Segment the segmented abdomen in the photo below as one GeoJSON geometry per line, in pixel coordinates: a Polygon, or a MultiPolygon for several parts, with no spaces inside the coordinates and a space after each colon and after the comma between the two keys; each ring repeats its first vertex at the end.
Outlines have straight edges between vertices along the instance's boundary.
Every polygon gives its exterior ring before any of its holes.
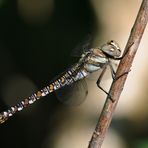
{"type": "Polygon", "coordinates": [[[22,110],[29,105],[34,103],[36,101],[52,92],[65,86],[68,85],[72,84],[74,82],[84,78],[85,77],[89,74],[84,68],[80,69],[79,65],[76,64],[76,65],[71,68],[65,72],[60,76],[58,77],[54,80],[47,86],[43,88],[44,89],[38,91],[30,96],[31,97],[26,98],[18,103],[14,106],[11,107],[7,110],[1,113],[0,114],[0,123],[2,123],[4,122],[10,117],[17,112],[22,110]]]}

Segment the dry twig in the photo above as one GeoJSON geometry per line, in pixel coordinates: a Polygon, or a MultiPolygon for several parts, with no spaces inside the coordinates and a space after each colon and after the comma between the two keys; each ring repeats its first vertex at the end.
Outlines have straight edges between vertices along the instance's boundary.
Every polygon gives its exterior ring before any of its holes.
{"type": "Polygon", "coordinates": [[[101,114],[95,130],[93,134],[90,142],[88,148],[101,148],[104,138],[110,123],[112,118],[113,113],[115,109],[121,93],[123,89],[127,76],[127,74],[124,75],[122,74],[126,73],[129,71],[130,71],[131,66],[136,53],[139,45],[148,20],[148,0],[143,0],[135,22],[131,31],[125,50],[129,50],[122,60],[120,62],[119,66],[117,70],[116,77],[117,78],[122,75],[123,75],[123,76],[118,79],[112,83],[109,93],[110,94],[111,94],[113,100],[115,100],[115,102],[113,102],[107,97],[106,101],[101,114]],[[130,50],[129,48],[130,46],[130,50]]]}

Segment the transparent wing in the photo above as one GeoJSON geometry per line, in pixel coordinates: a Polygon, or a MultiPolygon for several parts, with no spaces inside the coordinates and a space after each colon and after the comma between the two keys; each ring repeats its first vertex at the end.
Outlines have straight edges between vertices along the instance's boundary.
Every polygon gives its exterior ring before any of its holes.
{"type": "Polygon", "coordinates": [[[92,40],[92,36],[93,35],[89,34],[81,41],[83,42],[79,43],[73,50],[72,49],[71,56],[76,57],[80,57],[84,51],[86,51],[90,49],[91,48],[92,40]]]}
{"type": "Polygon", "coordinates": [[[82,80],[75,82],[72,84],[68,86],[66,86],[60,89],[55,92],[58,99],[59,100],[63,103],[70,106],[75,106],[79,105],[84,102],[88,93],[88,89],[87,84],[84,78],[83,80],[82,80]]]}

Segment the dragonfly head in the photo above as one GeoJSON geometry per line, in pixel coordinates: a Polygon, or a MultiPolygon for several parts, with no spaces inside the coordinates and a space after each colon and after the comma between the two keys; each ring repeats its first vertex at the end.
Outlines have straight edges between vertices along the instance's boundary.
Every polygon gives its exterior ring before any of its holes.
{"type": "Polygon", "coordinates": [[[113,56],[113,58],[120,57],[121,53],[120,47],[119,47],[118,43],[113,40],[109,41],[105,44],[101,46],[101,50],[104,51],[102,52],[112,58],[113,56]]]}

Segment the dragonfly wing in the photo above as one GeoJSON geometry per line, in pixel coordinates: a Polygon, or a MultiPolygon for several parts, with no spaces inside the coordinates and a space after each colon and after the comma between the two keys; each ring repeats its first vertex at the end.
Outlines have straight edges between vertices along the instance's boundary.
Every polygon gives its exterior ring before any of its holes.
{"type": "Polygon", "coordinates": [[[87,76],[87,80],[93,81],[97,81],[98,77],[99,77],[102,71],[102,69],[101,69],[97,71],[92,73],[91,74],[87,76]]]}
{"type": "Polygon", "coordinates": [[[59,100],[63,103],[67,105],[74,106],[75,106],[79,105],[84,102],[88,93],[88,89],[86,81],[84,79],[79,81],[73,83],[73,84],[66,86],[56,91],[56,95],[58,99],[59,100]]]}
{"type": "Polygon", "coordinates": [[[82,57],[80,56],[84,53],[83,52],[87,51],[91,48],[92,40],[92,36],[93,35],[89,34],[81,41],[83,42],[79,43],[73,50],[72,49],[71,56],[76,57],[82,57]]]}

